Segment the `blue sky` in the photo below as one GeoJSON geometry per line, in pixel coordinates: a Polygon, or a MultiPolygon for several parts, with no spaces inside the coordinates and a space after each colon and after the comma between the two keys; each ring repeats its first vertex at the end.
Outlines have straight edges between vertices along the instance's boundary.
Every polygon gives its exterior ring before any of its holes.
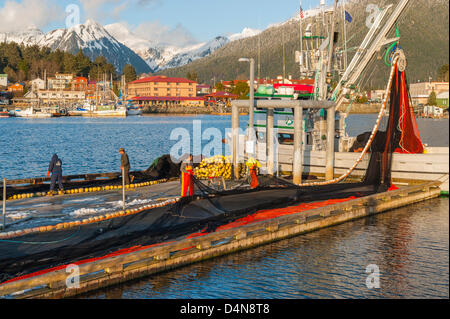
{"type": "MultiPolygon", "coordinates": [[[[29,21],[44,31],[65,27],[65,10],[68,5],[75,4],[80,8],[80,22],[83,23],[88,18],[92,18],[103,24],[118,22],[125,22],[132,29],[142,24],[151,23],[153,27],[182,30],[198,41],[206,41],[218,35],[223,35],[241,32],[244,27],[249,27],[255,29],[264,29],[270,24],[285,21],[298,12],[301,0],[283,0],[279,1],[269,0],[61,0],[0,0],[0,21],[6,15],[13,13],[19,16],[10,24],[21,23],[25,25],[29,21]]],[[[320,0],[302,0],[303,10],[319,5],[320,0]]],[[[332,0],[327,0],[328,4],[332,0]]]]}

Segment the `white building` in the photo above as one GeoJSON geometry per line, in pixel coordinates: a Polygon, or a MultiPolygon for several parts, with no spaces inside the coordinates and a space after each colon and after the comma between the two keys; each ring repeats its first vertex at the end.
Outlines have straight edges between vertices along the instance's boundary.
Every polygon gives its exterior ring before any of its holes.
{"type": "Polygon", "coordinates": [[[55,77],[49,77],[48,80],[48,89],[53,90],[63,90],[69,88],[70,88],[72,80],[73,80],[73,74],[62,74],[56,73],[55,77]]]}
{"type": "Polygon", "coordinates": [[[7,87],[8,85],[8,75],[6,74],[0,74],[0,87],[3,86],[3,87],[7,87]]]}
{"type": "Polygon", "coordinates": [[[424,108],[423,112],[425,116],[433,116],[438,117],[443,115],[443,109],[437,106],[425,105],[424,108]]]}
{"type": "Polygon", "coordinates": [[[45,102],[48,101],[57,100],[78,101],[85,100],[86,96],[86,95],[84,91],[63,91],[45,90],[41,90],[37,92],[37,97],[45,102]]]}
{"type": "Polygon", "coordinates": [[[412,99],[412,103],[415,105],[422,104],[426,104],[431,93],[435,91],[436,95],[444,92],[449,91],[449,82],[419,82],[410,84],[410,94],[412,99]]]}
{"type": "Polygon", "coordinates": [[[45,90],[45,81],[39,78],[37,78],[31,81],[30,80],[31,84],[32,91],[45,90]]]}

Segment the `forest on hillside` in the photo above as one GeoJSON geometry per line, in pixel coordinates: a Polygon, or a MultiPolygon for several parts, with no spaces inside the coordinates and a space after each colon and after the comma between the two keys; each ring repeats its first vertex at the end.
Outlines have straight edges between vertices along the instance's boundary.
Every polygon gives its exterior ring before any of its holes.
{"type": "MultiPolygon", "coordinates": [[[[231,42],[207,57],[195,61],[185,66],[164,70],[159,73],[171,76],[185,76],[190,72],[195,72],[201,82],[212,84],[216,81],[238,79],[249,79],[249,70],[248,63],[237,62],[240,57],[254,58],[256,62],[256,76],[262,78],[273,78],[279,75],[283,75],[283,60],[285,66],[286,76],[290,75],[295,78],[299,77],[299,66],[295,62],[295,53],[300,47],[300,26],[298,20],[292,20],[283,24],[269,28],[257,36],[231,42]]],[[[407,55],[408,63],[407,73],[410,83],[420,81],[428,81],[430,77],[436,80],[442,67],[449,62],[449,2],[445,0],[413,0],[409,5],[398,21],[401,40],[400,45],[407,55]]],[[[365,26],[368,15],[366,9],[369,4],[376,3],[380,8],[390,4],[397,4],[399,0],[362,0],[348,4],[346,9],[353,17],[352,23],[346,23],[347,33],[349,62],[369,29],[365,26]]],[[[384,52],[380,52],[367,67],[361,80],[361,87],[377,89],[384,88],[389,69],[384,62],[384,52]]],[[[337,45],[342,47],[342,17],[338,17],[336,29],[340,33],[337,45]]],[[[314,24],[318,18],[304,18],[303,25],[304,30],[309,23],[314,24]]],[[[395,37],[395,30],[391,30],[390,36],[395,37]]]]}
{"type": "MultiPolygon", "coordinates": [[[[31,46],[26,46],[13,43],[0,43],[0,73],[8,74],[8,78],[9,82],[22,82],[34,79],[39,77],[43,79],[45,71],[48,76],[52,76],[56,73],[71,73],[80,76],[84,76],[92,80],[103,80],[103,74],[107,74],[108,80],[112,74],[114,79],[117,79],[118,75],[113,65],[107,62],[106,58],[101,56],[92,61],[80,50],[76,55],[59,50],[52,51],[48,48],[35,45],[31,46]]],[[[127,73],[129,80],[133,80],[136,76],[135,70],[131,65],[126,65],[123,71],[127,73]]]]}

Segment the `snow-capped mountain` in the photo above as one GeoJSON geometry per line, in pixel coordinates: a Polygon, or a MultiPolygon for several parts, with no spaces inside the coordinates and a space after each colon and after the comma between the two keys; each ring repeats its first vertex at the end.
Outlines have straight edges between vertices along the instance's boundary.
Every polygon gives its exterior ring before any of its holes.
{"type": "Polygon", "coordinates": [[[179,47],[171,45],[156,43],[142,38],[138,36],[131,31],[124,25],[120,23],[113,23],[115,24],[106,25],[105,29],[119,41],[130,48],[147,62],[147,63],[154,71],[158,71],[169,68],[182,66],[196,60],[207,56],[230,42],[259,34],[260,30],[245,28],[241,33],[233,34],[229,36],[219,36],[209,41],[183,47],[179,47]]]}
{"type": "Polygon", "coordinates": [[[59,29],[49,32],[40,40],[39,45],[49,47],[54,50],[58,49],[75,54],[81,49],[83,53],[93,60],[99,56],[103,56],[118,69],[119,73],[127,63],[134,66],[139,73],[144,73],[152,71],[148,65],[134,52],[111,36],[105,28],[93,20],[87,20],[85,24],[80,24],[67,29],[59,29]]]}
{"type": "Polygon", "coordinates": [[[143,59],[133,51],[110,35],[104,27],[92,20],[87,20],[86,23],[77,25],[67,29],[57,29],[44,34],[39,30],[35,28],[29,28],[23,32],[7,33],[0,33],[0,40],[10,42],[15,42],[20,44],[46,46],[53,50],[57,49],[75,54],[80,50],[93,61],[99,56],[103,56],[116,67],[117,71],[121,72],[126,63],[134,66],[139,73],[147,73],[153,71],[143,59]]]}
{"type": "Polygon", "coordinates": [[[31,26],[29,27],[23,31],[19,32],[12,32],[0,33],[0,41],[3,42],[15,42],[19,44],[30,45],[37,45],[44,35],[42,31],[37,28],[33,26],[31,26]]]}
{"type": "Polygon", "coordinates": [[[229,36],[228,37],[229,40],[232,41],[238,40],[255,36],[261,33],[262,31],[260,30],[248,28],[244,28],[240,33],[233,34],[229,36]]]}
{"type": "Polygon", "coordinates": [[[103,26],[92,20],[87,20],[84,24],[80,24],[67,29],[56,29],[45,34],[40,30],[34,27],[30,27],[23,31],[19,32],[0,33],[0,41],[15,42],[20,44],[46,46],[53,50],[61,50],[75,54],[81,49],[85,55],[94,60],[99,56],[103,56],[116,67],[117,71],[121,72],[125,64],[132,64],[138,73],[146,73],[159,71],[169,68],[182,66],[198,59],[208,56],[230,42],[254,36],[260,33],[260,30],[244,28],[242,32],[225,36],[219,36],[209,41],[183,47],[161,43],[156,43],[138,36],[131,31],[127,26],[121,23],[116,23],[103,26]]]}

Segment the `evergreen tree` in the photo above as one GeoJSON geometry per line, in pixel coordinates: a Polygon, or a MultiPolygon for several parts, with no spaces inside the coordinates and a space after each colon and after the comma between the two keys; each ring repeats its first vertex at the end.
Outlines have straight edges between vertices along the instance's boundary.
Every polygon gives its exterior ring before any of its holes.
{"type": "Polygon", "coordinates": [[[441,81],[448,82],[449,80],[449,64],[446,64],[442,66],[441,67],[439,70],[438,80],[441,81]]]}
{"type": "Polygon", "coordinates": [[[429,98],[428,99],[428,105],[436,106],[437,104],[436,94],[433,90],[430,94],[429,98]]]}
{"type": "Polygon", "coordinates": [[[136,80],[137,76],[135,68],[131,65],[130,64],[126,64],[123,69],[123,72],[122,72],[125,77],[126,84],[132,81],[136,80]]]}
{"type": "Polygon", "coordinates": [[[225,88],[223,84],[221,83],[223,82],[218,82],[216,85],[216,91],[225,91],[225,88]]]}
{"type": "Polygon", "coordinates": [[[248,95],[250,91],[249,85],[245,82],[238,82],[231,92],[232,93],[238,95],[239,95],[239,99],[247,99],[249,98],[248,95]]]}

